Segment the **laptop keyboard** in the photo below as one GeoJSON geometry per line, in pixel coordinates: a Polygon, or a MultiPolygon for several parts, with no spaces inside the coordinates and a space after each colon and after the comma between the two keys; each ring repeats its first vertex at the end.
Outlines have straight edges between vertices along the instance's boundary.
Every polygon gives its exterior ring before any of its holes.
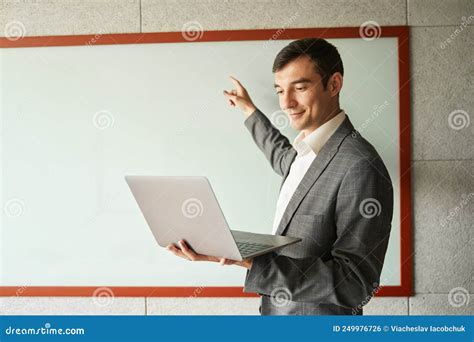
{"type": "Polygon", "coordinates": [[[272,245],[254,243],[246,242],[241,242],[237,241],[237,246],[242,256],[248,255],[272,247],[272,245]]]}

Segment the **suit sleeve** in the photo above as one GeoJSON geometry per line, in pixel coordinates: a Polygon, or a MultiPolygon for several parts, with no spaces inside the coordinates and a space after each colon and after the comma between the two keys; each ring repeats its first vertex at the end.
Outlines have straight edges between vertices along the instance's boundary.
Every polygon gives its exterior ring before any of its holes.
{"type": "Polygon", "coordinates": [[[310,257],[298,259],[271,253],[254,258],[252,267],[247,273],[244,292],[254,292],[269,295],[277,288],[284,288],[290,295],[292,301],[334,304],[349,308],[356,307],[369,299],[378,285],[389,238],[393,208],[393,193],[390,179],[381,160],[378,168],[365,159],[357,162],[346,172],[338,192],[335,214],[337,237],[326,260],[319,257],[310,257]]]}
{"type": "Polygon", "coordinates": [[[291,164],[296,156],[296,151],[285,136],[281,134],[279,130],[274,127],[270,121],[260,110],[257,109],[243,122],[251,134],[256,144],[259,148],[262,151],[276,173],[281,176],[284,176],[290,168],[291,164]]]}

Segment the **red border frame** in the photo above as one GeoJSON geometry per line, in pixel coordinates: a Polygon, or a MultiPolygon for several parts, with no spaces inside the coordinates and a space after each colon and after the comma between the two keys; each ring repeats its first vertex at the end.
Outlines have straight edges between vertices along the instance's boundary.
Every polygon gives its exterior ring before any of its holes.
{"type": "MultiPolygon", "coordinates": [[[[7,38],[0,38],[0,48],[68,46],[120,44],[137,44],[179,42],[230,41],[281,39],[298,39],[306,37],[335,38],[360,38],[359,26],[348,28],[320,28],[243,30],[204,31],[201,37],[195,41],[187,41],[181,32],[174,32],[92,35],[27,37],[16,40],[11,40],[7,38]]],[[[411,178],[410,173],[411,163],[410,124],[409,28],[407,26],[394,26],[390,27],[381,27],[381,37],[398,37],[399,78],[400,136],[400,204],[401,278],[401,286],[384,286],[377,292],[376,296],[412,296],[412,255],[411,178]]],[[[242,287],[109,287],[117,297],[182,297],[195,296],[197,292],[202,297],[256,297],[256,294],[243,293],[242,287]]],[[[94,292],[99,287],[17,287],[0,287],[0,296],[93,296],[94,292]]]]}

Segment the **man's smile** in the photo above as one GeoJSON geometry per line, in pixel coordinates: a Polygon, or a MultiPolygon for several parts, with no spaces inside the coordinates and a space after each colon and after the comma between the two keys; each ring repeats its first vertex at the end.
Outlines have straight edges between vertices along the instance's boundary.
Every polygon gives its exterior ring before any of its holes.
{"type": "Polygon", "coordinates": [[[290,116],[293,120],[297,119],[302,116],[305,112],[306,111],[300,111],[302,112],[292,113],[291,112],[290,116]]]}

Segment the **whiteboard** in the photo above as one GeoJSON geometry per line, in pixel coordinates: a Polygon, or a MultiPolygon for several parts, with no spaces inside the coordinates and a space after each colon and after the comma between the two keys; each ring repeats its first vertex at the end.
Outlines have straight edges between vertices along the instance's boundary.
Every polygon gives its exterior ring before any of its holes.
{"type": "MultiPolygon", "coordinates": [[[[291,141],[296,135],[279,111],[278,100],[274,90],[271,68],[275,56],[290,40],[261,41],[256,40],[184,43],[41,47],[0,49],[1,71],[1,180],[2,207],[1,230],[1,286],[243,286],[246,271],[239,267],[222,267],[214,263],[192,263],[176,257],[157,245],[124,180],[124,175],[200,175],[208,177],[231,228],[270,234],[281,180],[254,144],[243,123],[244,118],[240,111],[229,107],[222,93],[223,89],[232,88],[227,76],[234,75],[246,86],[254,102],[291,141]]],[[[397,38],[381,37],[371,41],[356,38],[328,40],[338,47],[345,67],[341,104],[355,126],[377,149],[386,164],[394,185],[394,211],[391,236],[381,281],[384,286],[400,286],[400,210],[399,119],[397,38]]]]}

